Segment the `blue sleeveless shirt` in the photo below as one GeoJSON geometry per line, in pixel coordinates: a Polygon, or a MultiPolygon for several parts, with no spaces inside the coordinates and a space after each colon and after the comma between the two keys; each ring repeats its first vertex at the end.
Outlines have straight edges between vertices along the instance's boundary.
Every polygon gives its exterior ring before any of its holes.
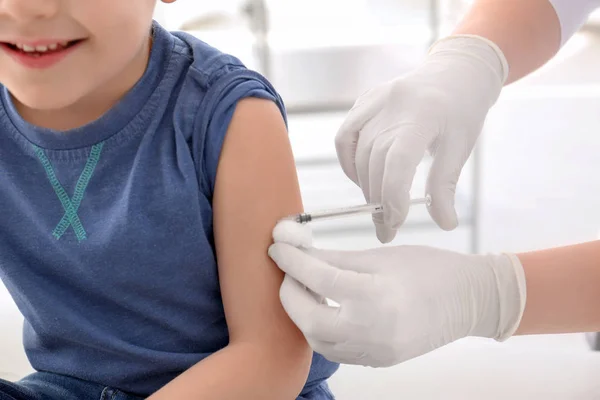
{"type": "MultiPolygon", "coordinates": [[[[152,51],[147,69],[140,81],[105,115],[86,126],[65,133],[32,126],[19,116],[5,87],[0,86],[0,209],[6,212],[0,220],[0,276],[25,318],[24,339],[26,353],[34,369],[62,374],[110,386],[141,396],[148,396],[193,365],[228,344],[228,334],[219,287],[212,229],[212,196],[220,150],[237,101],[250,96],[273,100],[285,116],[282,99],[262,76],[246,69],[237,58],[226,55],[186,33],[169,33],[154,22],[152,51]]],[[[331,399],[326,381],[339,367],[316,353],[301,399],[331,399]]]]}

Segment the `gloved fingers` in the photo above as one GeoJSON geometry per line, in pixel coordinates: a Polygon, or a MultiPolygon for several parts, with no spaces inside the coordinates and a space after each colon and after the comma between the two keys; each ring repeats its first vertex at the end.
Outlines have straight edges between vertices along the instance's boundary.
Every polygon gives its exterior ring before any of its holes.
{"type": "Polygon", "coordinates": [[[281,242],[289,244],[296,247],[310,248],[312,245],[312,230],[309,224],[300,224],[294,221],[288,220],[280,220],[273,230],[273,238],[275,242],[281,242]]]}
{"type": "Polygon", "coordinates": [[[342,270],[318,259],[297,248],[284,243],[275,243],[269,247],[269,255],[279,267],[283,271],[317,294],[335,301],[341,303],[346,299],[351,299],[359,294],[371,281],[371,276],[351,271],[342,270]]]}
{"type": "Polygon", "coordinates": [[[378,265],[374,264],[372,260],[367,261],[360,255],[366,254],[362,252],[350,251],[324,250],[315,248],[305,249],[305,253],[326,263],[346,271],[353,271],[357,273],[370,274],[378,270],[378,265]]]}
{"type": "Polygon", "coordinates": [[[383,221],[376,224],[378,238],[383,243],[389,243],[395,236],[397,231],[406,219],[410,206],[410,191],[417,168],[424,156],[428,143],[427,136],[419,131],[421,128],[415,125],[406,125],[399,128],[394,140],[390,146],[386,156],[381,189],[383,210],[383,221]]]}
{"type": "Polygon", "coordinates": [[[365,363],[368,356],[364,351],[344,349],[340,344],[334,342],[320,341],[308,340],[309,344],[314,351],[320,354],[330,361],[336,363],[351,365],[369,365],[365,363]]]}
{"type": "Polygon", "coordinates": [[[340,315],[339,308],[331,307],[324,303],[320,297],[305,287],[289,275],[286,275],[280,289],[280,300],[285,310],[293,321],[309,340],[326,341],[346,341],[347,331],[340,320],[340,315]]]}
{"type": "MultiPolygon", "coordinates": [[[[455,209],[455,198],[456,186],[463,168],[473,148],[474,143],[457,143],[446,137],[439,141],[428,176],[426,186],[426,191],[431,197],[431,203],[428,207],[429,214],[439,227],[444,230],[452,230],[456,228],[458,224],[458,218],[455,209]]],[[[453,140],[467,140],[468,135],[459,135],[453,140]]]]}
{"type": "Polygon", "coordinates": [[[379,90],[374,89],[367,92],[357,99],[353,107],[340,127],[335,138],[335,144],[338,160],[345,174],[360,187],[357,171],[356,159],[357,147],[361,130],[366,123],[378,113],[382,106],[383,101],[378,94],[379,90]]]}

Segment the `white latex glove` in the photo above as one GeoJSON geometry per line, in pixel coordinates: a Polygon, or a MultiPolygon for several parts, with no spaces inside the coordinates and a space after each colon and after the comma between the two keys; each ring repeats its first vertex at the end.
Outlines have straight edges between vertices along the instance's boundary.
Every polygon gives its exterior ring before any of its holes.
{"type": "Polygon", "coordinates": [[[287,221],[278,224],[274,231],[275,242],[269,250],[269,255],[286,274],[280,293],[281,301],[287,313],[303,333],[314,350],[334,362],[379,367],[390,366],[424,354],[459,339],[469,336],[487,337],[502,341],[513,335],[520,323],[526,300],[525,276],[519,260],[515,255],[467,255],[435,248],[416,246],[386,247],[363,251],[328,251],[311,248],[311,228],[287,221]],[[340,307],[333,307],[322,301],[323,297],[333,300],[340,307]]]}
{"type": "Polygon", "coordinates": [[[444,230],[452,230],[459,224],[454,207],[455,188],[464,164],[469,157],[479,135],[490,107],[496,102],[508,74],[508,64],[500,49],[490,41],[476,36],[454,36],[442,40],[433,46],[421,66],[405,76],[370,90],[359,98],[342,125],[336,137],[336,147],[339,161],[346,175],[361,187],[367,202],[384,204],[384,213],[373,216],[379,240],[384,243],[390,242],[407,216],[410,197],[409,192],[418,165],[427,151],[434,157],[428,177],[426,191],[433,198],[428,210],[433,220],[444,230]]]}

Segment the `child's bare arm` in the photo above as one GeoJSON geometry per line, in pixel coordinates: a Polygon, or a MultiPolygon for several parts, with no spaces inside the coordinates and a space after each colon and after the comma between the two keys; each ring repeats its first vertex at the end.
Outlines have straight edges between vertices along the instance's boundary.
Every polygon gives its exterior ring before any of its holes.
{"type": "Polygon", "coordinates": [[[222,295],[230,336],[229,345],[188,370],[151,397],[150,400],[229,399],[293,400],[300,393],[308,375],[312,353],[303,336],[283,310],[278,295],[283,275],[267,255],[268,246],[272,243],[271,232],[277,221],[284,216],[302,211],[302,205],[294,162],[283,119],[276,105],[269,101],[251,98],[240,101],[238,105],[228,131],[219,162],[213,205],[215,239],[222,295]]]}

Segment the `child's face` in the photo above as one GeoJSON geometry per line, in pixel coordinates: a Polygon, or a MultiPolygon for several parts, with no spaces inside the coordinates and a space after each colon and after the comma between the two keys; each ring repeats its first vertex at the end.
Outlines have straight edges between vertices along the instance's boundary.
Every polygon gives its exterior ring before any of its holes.
{"type": "Polygon", "coordinates": [[[156,0],[0,0],[0,80],[18,101],[28,108],[42,110],[54,110],[71,106],[83,99],[120,86],[126,91],[127,79],[137,81],[146,67],[151,24],[156,0]],[[26,54],[23,50],[31,50],[36,47],[39,52],[26,54]]]}

